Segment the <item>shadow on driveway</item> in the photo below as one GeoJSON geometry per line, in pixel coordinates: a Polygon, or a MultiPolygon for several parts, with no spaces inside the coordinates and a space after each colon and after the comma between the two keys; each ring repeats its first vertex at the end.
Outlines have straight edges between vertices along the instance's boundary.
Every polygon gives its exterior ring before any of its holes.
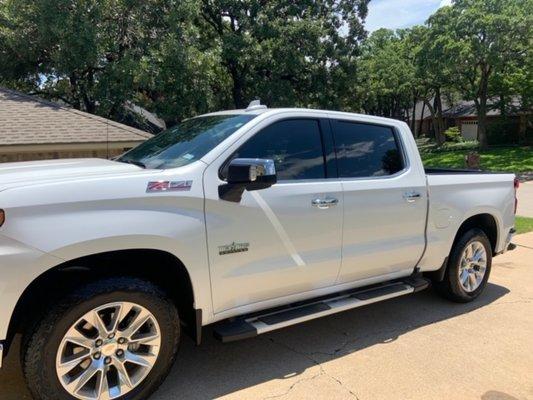
{"type": "MultiPolygon", "coordinates": [[[[293,377],[316,365],[374,345],[394,341],[402,335],[421,327],[468,313],[494,302],[509,292],[507,288],[489,283],[484,294],[474,302],[466,304],[457,304],[441,299],[431,290],[394,299],[311,321],[251,339],[233,343],[223,344],[215,340],[209,327],[205,329],[204,343],[197,348],[190,339],[184,338],[178,355],[178,359],[166,381],[154,396],[153,400],[200,399],[212,399],[269,381],[293,377]]],[[[11,349],[9,357],[5,361],[5,367],[0,373],[0,399],[5,400],[16,400],[29,399],[16,357],[18,353],[18,344],[11,349]]]]}

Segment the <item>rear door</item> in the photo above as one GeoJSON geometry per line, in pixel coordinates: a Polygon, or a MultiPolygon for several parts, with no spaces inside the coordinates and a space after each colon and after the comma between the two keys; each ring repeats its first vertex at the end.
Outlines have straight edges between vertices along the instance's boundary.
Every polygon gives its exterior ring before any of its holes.
{"type": "MultiPolygon", "coordinates": [[[[214,311],[218,313],[245,306],[257,307],[258,303],[269,301],[280,302],[286,296],[307,292],[334,284],[339,272],[341,259],[342,193],[340,182],[327,179],[325,148],[332,154],[333,146],[324,142],[323,131],[324,123],[317,118],[294,117],[278,119],[271,117],[238,141],[213,163],[209,166],[204,177],[206,200],[205,208],[214,311]],[[218,186],[224,183],[225,167],[232,158],[266,158],[274,160],[279,182],[267,189],[243,193],[242,200],[237,203],[219,199],[218,186]],[[318,207],[316,200],[336,200],[331,205],[318,207]]],[[[329,122],[325,119],[325,128],[329,129],[329,122]]]]}
{"type": "Polygon", "coordinates": [[[414,165],[410,165],[399,131],[393,126],[371,124],[348,120],[331,120],[337,155],[339,178],[343,188],[344,217],[342,250],[343,258],[338,283],[343,283],[385,276],[389,278],[410,274],[424,250],[427,198],[425,177],[414,165]]]}

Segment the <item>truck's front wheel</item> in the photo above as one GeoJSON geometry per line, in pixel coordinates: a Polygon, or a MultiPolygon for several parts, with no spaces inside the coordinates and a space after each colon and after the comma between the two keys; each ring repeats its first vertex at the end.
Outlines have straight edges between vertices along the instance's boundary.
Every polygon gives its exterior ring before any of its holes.
{"type": "Polygon", "coordinates": [[[79,399],[88,400],[121,399],[136,400],[145,398],[158,387],[167,374],[174,360],[179,341],[179,321],[176,308],[157,287],[147,282],[129,278],[111,278],[87,285],[56,304],[30,334],[23,355],[23,366],[26,380],[34,398],[45,400],[66,400],[79,399]]]}
{"type": "Polygon", "coordinates": [[[492,255],[492,251],[490,243],[485,233],[479,229],[471,229],[462,235],[455,243],[450,254],[446,271],[442,282],[436,282],[435,287],[440,293],[452,301],[461,302],[468,302],[473,300],[481,294],[487,283],[491,269],[492,255]]]}

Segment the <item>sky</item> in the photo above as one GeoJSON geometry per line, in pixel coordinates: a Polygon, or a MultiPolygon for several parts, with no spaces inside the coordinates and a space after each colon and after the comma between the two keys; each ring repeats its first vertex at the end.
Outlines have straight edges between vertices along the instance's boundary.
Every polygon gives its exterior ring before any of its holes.
{"type": "Polygon", "coordinates": [[[419,24],[423,24],[425,20],[439,8],[445,5],[451,4],[451,0],[371,0],[369,4],[369,10],[365,25],[366,29],[371,32],[380,28],[387,28],[392,29],[405,28],[419,24]]]}

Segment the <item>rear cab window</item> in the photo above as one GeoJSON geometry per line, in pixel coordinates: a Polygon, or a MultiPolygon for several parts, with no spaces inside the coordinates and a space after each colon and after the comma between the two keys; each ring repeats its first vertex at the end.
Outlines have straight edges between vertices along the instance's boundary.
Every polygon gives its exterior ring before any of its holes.
{"type": "Polygon", "coordinates": [[[343,120],[332,120],[333,134],[337,157],[338,174],[340,178],[367,178],[391,176],[405,169],[405,162],[397,134],[393,127],[343,120]]]}

